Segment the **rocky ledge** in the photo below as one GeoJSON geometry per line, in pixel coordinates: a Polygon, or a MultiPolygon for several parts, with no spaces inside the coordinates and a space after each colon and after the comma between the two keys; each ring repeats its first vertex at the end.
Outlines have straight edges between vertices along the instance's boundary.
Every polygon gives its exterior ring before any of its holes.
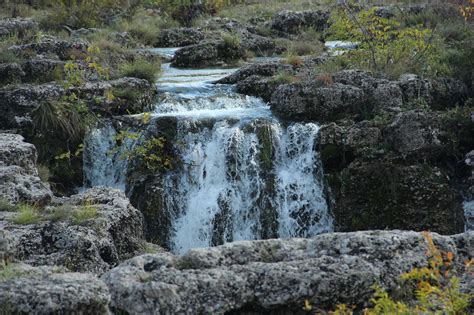
{"type": "MultiPolygon", "coordinates": [[[[247,241],[232,243],[212,248],[194,249],[182,256],[175,256],[167,253],[142,255],[131,259],[109,271],[99,278],[90,275],[56,271],[21,273],[0,283],[0,288],[8,288],[8,295],[0,297],[0,306],[6,307],[14,313],[25,311],[46,315],[50,311],[63,312],[82,310],[90,314],[116,313],[143,314],[235,314],[266,313],[275,311],[298,314],[307,299],[316,310],[329,310],[338,302],[361,307],[367,304],[372,293],[371,286],[377,283],[392,291],[397,290],[402,272],[428,265],[427,244],[421,233],[398,231],[371,231],[364,232],[324,234],[310,239],[247,241]],[[58,300],[54,293],[66,287],[68,293],[58,300]]],[[[454,253],[454,272],[460,272],[463,290],[472,292],[472,275],[461,273],[463,262],[474,256],[474,232],[450,236],[432,235],[435,243],[440,250],[454,253]]]]}

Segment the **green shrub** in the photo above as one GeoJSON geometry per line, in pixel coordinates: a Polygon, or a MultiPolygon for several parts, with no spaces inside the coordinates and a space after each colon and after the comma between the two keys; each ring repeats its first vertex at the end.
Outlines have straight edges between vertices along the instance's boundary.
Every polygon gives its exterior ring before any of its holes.
{"type": "Polygon", "coordinates": [[[20,205],[18,209],[18,213],[16,215],[12,220],[13,223],[18,224],[32,224],[37,223],[42,219],[39,213],[38,207],[36,206],[24,203],[20,205]]]}
{"type": "Polygon", "coordinates": [[[377,16],[375,7],[370,9],[357,11],[348,5],[345,5],[331,15],[331,25],[328,31],[328,39],[346,40],[359,43],[358,48],[344,53],[339,59],[346,59],[348,64],[355,67],[380,72],[385,72],[390,76],[396,78],[402,73],[409,72],[427,76],[450,75],[450,70],[443,59],[445,48],[443,39],[431,29],[420,26],[402,27],[400,22],[394,18],[387,19],[377,16]]]}
{"type": "Polygon", "coordinates": [[[285,84],[293,82],[297,81],[296,80],[294,75],[290,73],[284,72],[279,72],[279,73],[272,77],[272,82],[276,83],[277,84],[285,84]]]}
{"type": "MultiPolygon", "coordinates": [[[[455,263],[454,256],[452,252],[443,253],[438,250],[434,243],[431,235],[427,232],[422,232],[428,246],[428,255],[429,257],[428,266],[420,268],[415,268],[401,276],[403,287],[405,293],[404,300],[397,300],[391,297],[384,289],[377,285],[373,286],[375,292],[371,299],[372,307],[364,309],[363,314],[370,315],[397,314],[468,314],[468,309],[473,296],[470,294],[462,293],[460,287],[460,280],[453,269],[455,263]]],[[[338,305],[334,314],[353,314],[352,309],[344,305],[338,305]]],[[[466,268],[465,272],[468,274],[473,272],[474,258],[471,261],[465,262],[466,268]]]]}
{"type": "Polygon", "coordinates": [[[14,212],[18,211],[18,206],[12,204],[8,199],[4,198],[0,198],[0,212],[14,212]]]}
{"type": "Polygon", "coordinates": [[[319,55],[324,51],[322,43],[318,42],[317,42],[296,41],[292,42],[289,48],[289,53],[295,55],[299,56],[312,55],[319,55]]]}
{"type": "Polygon", "coordinates": [[[22,61],[22,59],[20,58],[15,54],[11,51],[4,49],[2,50],[0,50],[0,63],[17,63],[22,61]]]}
{"type": "Polygon", "coordinates": [[[156,62],[150,62],[143,60],[138,60],[124,65],[120,71],[120,76],[125,77],[134,77],[147,80],[151,83],[155,82],[159,73],[161,69],[160,67],[160,63],[156,62]]]}
{"type": "Polygon", "coordinates": [[[233,33],[225,32],[221,34],[221,36],[223,41],[226,46],[232,49],[239,49],[241,46],[241,41],[240,37],[237,34],[233,33]]]}

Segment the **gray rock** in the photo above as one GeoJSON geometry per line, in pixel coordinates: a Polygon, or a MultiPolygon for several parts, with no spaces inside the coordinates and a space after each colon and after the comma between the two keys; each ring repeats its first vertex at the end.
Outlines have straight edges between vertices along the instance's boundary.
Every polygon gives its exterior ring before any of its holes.
{"type": "MultiPolygon", "coordinates": [[[[427,245],[420,233],[396,231],[369,231],[365,232],[323,234],[311,239],[296,239],[235,242],[213,248],[193,249],[183,256],[179,257],[168,254],[146,255],[133,258],[108,272],[100,278],[108,285],[112,297],[110,306],[112,311],[145,314],[198,314],[202,313],[223,314],[227,312],[252,311],[260,312],[285,311],[294,312],[300,310],[306,298],[317,309],[327,310],[337,304],[360,305],[367,303],[371,295],[371,285],[377,283],[390,290],[398,288],[399,276],[413,268],[427,265],[427,245]]],[[[460,264],[465,257],[473,254],[473,232],[450,237],[433,234],[433,238],[440,250],[453,252],[456,258],[456,264],[460,264]]]]}
{"type": "Polygon", "coordinates": [[[37,28],[38,24],[34,21],[30,19],[20,18],[8,18],[4,19],[0,19],[0,36],[6,36],[11,34],[24,32],[37,28]]]}
{"type": "MultiPolygon", "coordinates": [[[[59,100],[64,96],[74,92],[77,95],[87,101],[89,106],[92,111],[106,115],[115,115],[141,113],[149,110],[153,103],[153,100],[157,92],[153,85],[146,80],[137,78],[126,77],[115,80],[107,81],[87,82],[82,86],[76,87],[72,87],[67,90],[61,85],[56,83],[41,84],[37,85],[26,84],[0,89],[0,125],[4,128],[18,128],[20,124],[21,118],[29,117],[29,113],[40,106],[42,102],[59,100]],[[104,99],[105,92],[110,90],[113,91],[116,98],[110,101],[104,99]],[[103,101],[97,104],[97,97],[102,97],[103,101]]],[[[40,63],[37,67],[43,67],[40,63]]]]}
{"type": "Polygon", "coordinates": [[[439,119],[436,114],[418,110],[411,110],[400,113],[396,116],[390,125],[387,126],[384,131],[386,138],[394,150],[402,155],[416,154],[420,157],[423,152],[429,152],[429,155],[433,156],[436,151],[442,149],[442,144],[440,140],[441,130],[439,119]]]}
{"type": "Polygon", "coordinates": [[[254,75],[259,76],[270,77],[280,72],[287,71],[289,72],[292,71],[292,66],[287,64],[282,63],[277,61],[271,62],[266,62],[250,64],[243,67],[226,77],[217,81],[216,83],[225,84],[235,84],[249,77],[254,75]]]}
{"type": "Polygon", "coordinates": [[[156,45],[158,47],[180,47],[192,45],[197,44],[205,38],[205,34],[201,31],[193,28],[173,28],[169,29],[165,29],[160,31],[156,45]]]}
{"type": "Polygon", "coordinates": [[[179,67],[201,67],[222,65],[235,63],[244,58],[245,56],[245,51],[240,44],[235,45],[230,45],[223,41],[209,41],[185,47],[178,50],[173,59],[172,66],[179,67]]]}
{"type": "Polygon", "coordinates": [[[407,103],[413,102],[419,99],[423,99],[431,108],[442,110],[448,108],[453,107],[457,104],[463,104],[466,99],[468,94],[466,85],[461,81],[457,79],[451,78],[423,79],[417,75],[405,74],[400,77],[399,84],[403,94],[404,102],[407,103]]]}
{"type": "MultiPolygon", "coordinates": [[[[108,270],[122,261],[144,252],[143,223],[143,218],[141,213],[133,207],[123,193],[117,190],[102,188],[94,188],[80,194],[62,200],[56,205],[61,207],[62,215],[53,221],[42,221],[36,224],[18,225],[8,221],[9,216],[4,214],[4,218],[0,218],[0,223],[9,234],[9,238],[13,251],[13,257],[17,260],[37,266],[42,265],[53,265],[64,266],[73,271],[89,272],[100,274],[108,270]],[[75,223],[71,219],[71,212],[87,203],[93,205],[97,211],[97,216],[83,222],[75,223]]],[[[45,219],[50,218],[55,212],[55,207],[48,207],[41,212],[45,219]]]]}
{"type": "Polygon", "coordinates": [[[55,71],[58,71],[61,75],[63,72],[64,66],[66,62],[58,60],[50,59],[35,59],[37,58],[26,61],[23,65],[22,68],[24,72],[23,82],[50,82],[54,81],[58,79],[54,74],[55,71]]]}
{"type": "Polygon", "coordinates": [[[21,55],[28,51],[32,51],[39,55],[47,56],[48,55],[54,55],[61,60],[71,60],[71,59],[86,55],[86,50],[88,46],[86,42],[80,40],[72,41],[68,41],[52,36],[48,35],[44,35],[36,42],[23,45],[19,45],[10,47],[9,50],[13,52],[18,55],[21,55]]]}
{"type": "Polygon", "coordinates": [[[303,11],[299,12],[289,11],[285,11],[277,14],[272,20],[270,26],[273,30],[279,31],[283,33],[292,34],[298,33],[302,28],[312,27],[319,31],[323,30],[328,26],[329,12],[321,11],[303,11]]]}
{"type": "Polygon", "coordinates": [[[335,120],[349,116],[357,116],[368,107],[368,100],[366,95],[362,89],[354,86],[337,83],[327,86],[317,81],[307,81],[281,85],[273,94],[271,100],[271,108],[277,115],[283,118],[293,120],[312,120],[320,122],[326,122],[335,120]]]}
{"type": "Polygon", "coordinates": [[[38,176],[36,165],[37,153],[35,147],[31,144],[24,142],[24,138],[20,135],[12,134],[0,133],[0,198],[7,200],[12,203],[27,202],[31,202],[41,204],[46,204],[52,199],[52,193],[48,184],[43,183],[38,176]]]}
{"type": "Polygon", "coordinates": [[[0,309],[7,314],[110,314],[108,307],[110,297],[107,286],[97,278],[90,274],[70,273],[62,269],[46,267],[36,268],[21,264],[15,265],[9,268],[14,268],[15,275],[9,279],[0,282],[0,309]]]}
{"type": "Polygon", "coordinates": [[[0,85],[20,82],[21,80],[25,75],[20,65],[16,63],[9,63],[5,64],[0,64],[0,85]]]}

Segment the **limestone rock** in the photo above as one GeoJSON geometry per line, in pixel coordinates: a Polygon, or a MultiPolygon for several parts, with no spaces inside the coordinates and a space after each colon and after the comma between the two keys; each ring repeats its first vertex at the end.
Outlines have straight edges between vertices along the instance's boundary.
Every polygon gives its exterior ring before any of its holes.
{"type": "Polygon", "coordinates": [[[46,204],[52,199],[52,193],[48,185],[42,182],[38,176],[36,165],[37,153],[35,147],[31,144],[24,142],[22,136],[14,134],[0,133],[0,198],[7,200],[12,203],[27,202],[32,202],[40,204],[46,204]]]}
{"type": "Polygon", "coordinates": [[[60,210],[50,207],[41,212],[45,221],[27,225],[18,225],[8,221],[8,216],[0,219],[0,223],[9,234],[9,238],[13,249],[13,258],[34,265],[52,265],[65,266],[71,270],[101,274],[120,262],[143,252],[144,246],[142,214],[131,205],[123,193],[117,190],[102,188],[94,188],[80,194],[62,200],[55,206],[61,206],[60,210]],[[86,204],[92,204],[97,210],[97,216],[82,222],[75,223],[67,213],[86,204]],[[59,215],[64,214],[54,219],[54,211],[62,211],[59,215]]]}
{"type": "Polygon", "coordinates": [[[277,14],[272,20],[270,25],[273,30],[279,31],[283,33],[292,34],[298,33],[302,28],[312,27],[319,31],[323,30],[328,26],[329,12],[321,11],[303,11],[299,12],[289,11],[285,11],[277,14]]]}
{"type": "MultiPolygon", "coordinates": [[[[100,278],[109,286],[111,297],[111,311],[146,314],[194,314],[203,313],[224,314],[228,312],[259,312],[284,311],[291,313],[300,310],[306,298],[317,309],[326,310],[339,303],[364,306],[371,295],[370,285],[377,283],[389,289],[396,289],[399,277],[402,273],[427,264],[427,244],[420,233],[396,231],[369,231],[365,232],[323,234],[311,239],[296,239],[235,242],[212,248],[194,249],[179,257],[168,254],[145,255],[134,258],[107,272],[100,278]]],[[[453,252],[457,263],[461,263],[466,256],[473,254],[473,232],[447,238],[433,233],[433,237],[440,250],[453,252]]]]}
{"type": "Polygon", "coordinates": [[[192,28],[173,28],[169,29],[165,29],[160,31],[156,45],[158,47],[180,47],[198,44],[202,40],[204,39],[205,35],[202,31],[192,28]]]}
{"type": "Polygon", "coordinates": [[[48,267],[34,268],[27,265],[20,264],[16,264],[9,268],[14,268],[15,275],[9,279],[0,282],[0,308],[2,312],[16,314],[109,314],[108,304],[110,300],[110,296],[106,285],[91,274],[71,273],[61,269],[48,267]]]}

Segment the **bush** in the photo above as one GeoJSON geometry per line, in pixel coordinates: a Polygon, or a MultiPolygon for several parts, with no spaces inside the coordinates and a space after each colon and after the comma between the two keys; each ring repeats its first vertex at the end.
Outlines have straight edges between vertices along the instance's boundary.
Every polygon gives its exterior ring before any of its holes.
{"type": "Polygon", "coordinates": [[[443,61],[443,55],[445,48],[443,40],[431,29],[424,28],[420,26],[402,27],[400,22],[393,18],[387,19],[377,16],[375,7],[367,10],[361,10],[357,12],[348,4],[333,13],[331,17],[331,25],[329,29],[329,38],[340,40],[346,40],[359,43],[358,48],[344,53],[340,58],[345,59],[352,66],[377,72],[385,72],[390,76],[396,78],[402,73],[409,72],[427,76],[448,75],[450,70],[443,61]]]}
{"type": "Polygon", "coordinates": [[[38,223],[41,219],[41,217],[38,211],[38,207],[36,206],[24,203],[19,206],[17,215],[12,219],[12,222],[16,224],[31,224],[38,223]]]}
{"type": "Polygon", "coordinates": [[[155,82],[159,73],[161,69],[160,67],[160,63],[156,62],[150,62],[142,60],[138,60],[124,65],[120,71],[120,76],[125,77],[133,77],[147,80],[151,83],[155,82]]]}
{"type": "Polygon", "coordinates": [[[225,45],[230,48],[233,49],[239,49],[241,46],[241,41],[240,37],[237,34],[233,33],[225,32],[221,35],[225,45]]]}
{"type": "MultiPolygon", "coordinates": [[[[403,289],[406,295],[404,300],[395,300],[382,288],[376,285],[373,287],[375,292],[371,300],[373,307],[364,309],[364,314],[371,315],[394,314],[467,314],[469,306],[473,296],[469,294],[462,293],[460,289],[460,280],[455,274],[453,267],[455,263],[454,258],[454,254],[450,252],[444,253],[440,252],[436,247],[431,236],[428,232],[422,232],[428,246],[428,253],[429,259],[427,267],[419,268],[415,268],[409,272],[402,275],[403,289]]],[[[338,305],[335,314],[353,314],[352,309],[344,305],[338,305]]],[[[474,257],[471,261],[465,262],[466,268],[466,273],[471,273],[474,262],[474,257]]]]}

